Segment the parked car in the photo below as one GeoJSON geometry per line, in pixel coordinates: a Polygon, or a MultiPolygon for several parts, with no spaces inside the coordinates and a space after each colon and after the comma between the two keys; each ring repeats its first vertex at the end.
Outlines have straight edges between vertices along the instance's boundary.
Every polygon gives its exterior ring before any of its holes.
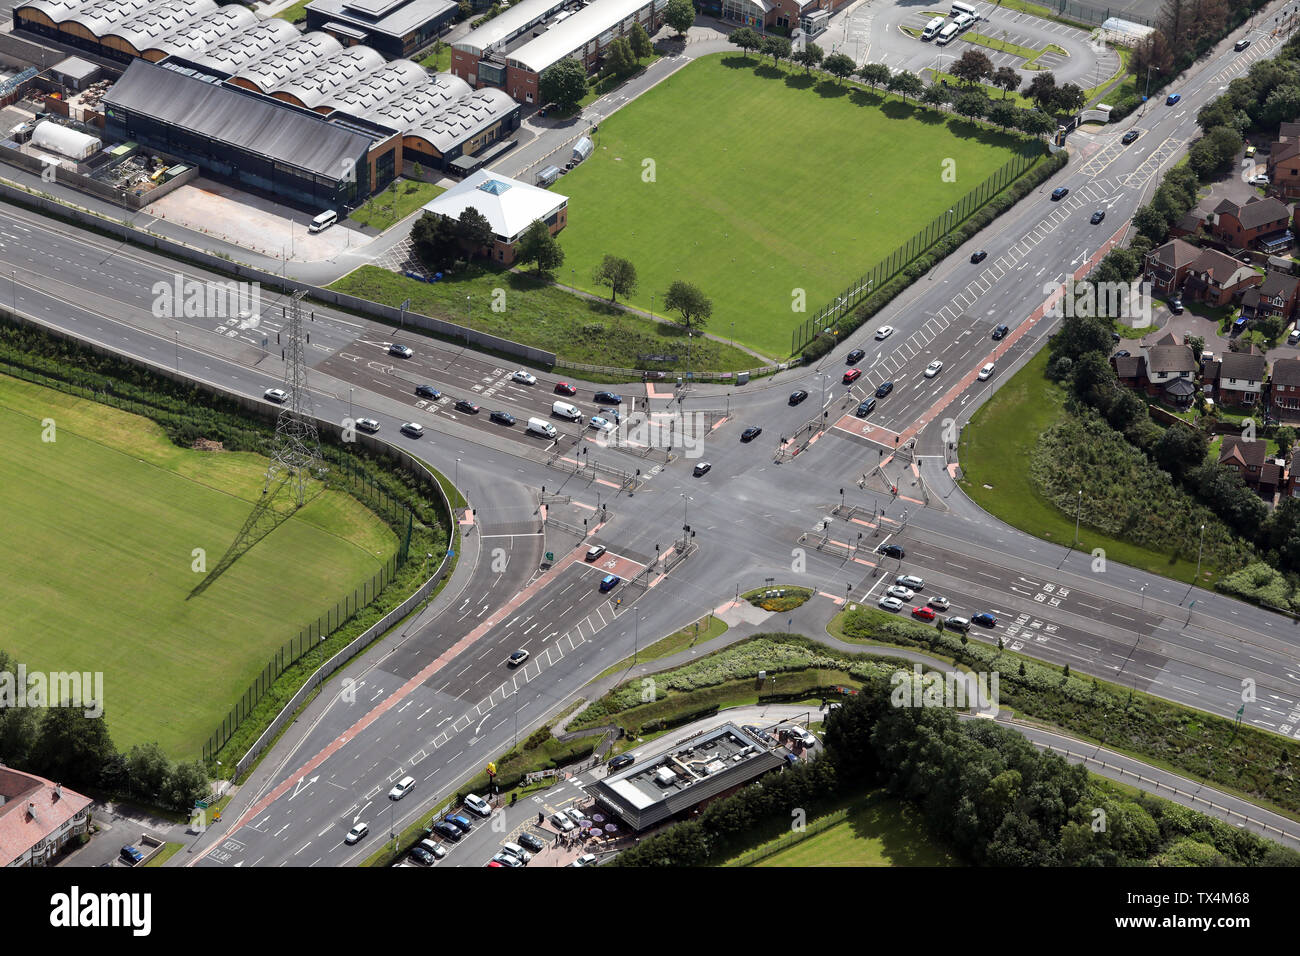
{"type": "Polygon", "coordinates": [[[916,618],[927,621],[933,621],[936,615],[934,610],[927,606],[918,606],[912,608],[911,613],[916,618]]]}
{"type": "Polygon", "coordinates": [[[445,818],[447,822],[458,828],[463,833],[467,834],[472,831],[473,825],[468,818],[459,814],[454,815],[450,815],[445,818]]]}
{"type": "Polygon", "coordinates": [[[414,777],[410,776],[405,776],[389,790],[388,797],[393,800],[400,800],[413,788],[416,782],[414,777]]]}
{"type": "Polygon", "coordinates": [[[567,833],[572,831],[577,827],[574,823],[568,816],[558,811],[549,818],[552,824],[563,833],[567,833]]]}
{"type": "Polygon", "coordinates": [[[530,831],[525,831],[518,835],[517,839],[520,844],[535,854],[543,851],[546,844],[534,834],[530,831]]]}
{"type": "Polygon", "coordinates": [[[931,378],[937,375],[943,367],[943,362],[939,360],[934,360],[925,368],[924,377],[931,378]]]}
{"type": "Polygon", "coordinates": [[[437,859],[441,859],[446,857],[447,851],[446,847],[442,844],[426,838],[419,842],[418,846],[424,849],[437,859]]]}
{"type": "Polygon", "coordinates": [[[983,250],[980,250],[973,253],[970,260],[972,264],[977,264],[983,261],[987,256],[987,251],[983,250]]]}
{"type": "Polygon", "coordinates": [[[870,398],[861,402],[857,407],[855,414],[859,417],[865,417],[873,411],[876,405],[877,400],[874,398],[870,398]]]}
{"type": "Polygon", "coordinates": [[[415,386],[415,394],[420,397],[436,400],[441,397],[441,392],[437,389],[430,385],[423,384],[415,386]]]}
{"type": "Polygon", "coordinates": [[[999,324],[994,328],[992,335],[992,340],[1000,340],[1006,336],[1009,332],[1009,327],[1004,324],[999,324]]]}
{"type": "Polygon", "coordinates": [[[521,664],[527,660],[529,656],[529,651],[521,649],[512,653],[508,659],[508,666],[515,667],[521,664]]]}
{"type": "Polygon", "coordinates": [[[411,358],[413,355],[413,350],[406,346],[394,343],[389,346],[388,353],[391,355],[403,358],[411,358]]]}
{"type": "Polygon", "coordinates": [[[586,812],[575,806],[566,807],[562,812],[566,814],[575,825],[582,825],[583,822],[588,819],[586,812]]]}
{"type": "Polygon", "coordinates": [[[1135,130],[1128,130],[1122,137],[1120,142],[1124,145],[1128,145],[1135,141],[1140,135],[1139,131],[1135,130]]]}
{"type": "Polygon", "coordinates": [[[885,556],[900,559],[905,557],[905,551],[901,546],[892,544],[885,544],[877,547],[877,553],[881,554],[885,556]]]}
{"type": "Polygon", "coordinates": [[[1172,106],[1178,103],[1181,99],[1181,94],[1177,93],[1172,93],[1167,96],[1166,101],[1166,106],[1172,106]]]}
{"type": "Polygon", "coordinates": [[[879,386],[876,391],[875,394],[877,398],[884,398],[893,390],[894,384],[892,381],[886,381],[879,386]]]}
{"type": "Polygon", "coordinates": [[[131,845],[125,845],[121,847],[120,856],[126,863],[133,866],[140,863],[143,859],[142,853],[135,847],[131,845]]]}
{"type": "Polygon", "coordinates": [[[1069,192],[1069,187],[1057,187],[1051,194],[1051,201],[1058,201],[1066,196],[1069,192]]]}
{"type": "Polygon", "coordinates": [[[707,462],[699,462],[694,466],[693,473],[694,477],[700,477],[708,473],[711,469],[711,464],[707,462]]]}
{"type": "Polygon", "coordinates": [[[853,365],[865,357],[865,351],[859,348],[850,351],[846,356],[846,364],[853,365]]]}
{"type": "Polygon", "coordinates": [[[516,422],[515,416],[507,412],[498,410],[490,413],[490,420],[497,423],[509,426],[513,426],[516,422]]]}
{"type": "Polygon", "coordinates": [[[508,854],[514,857],[526,866],[532,860],[532,854],[527,851],[517,843],[509,842],[501,844],[501,852],[508,854]]]}
{"type": "Polygon", "coordinates": [[[1096,210],[1090,218],[1090,223],[1094,225],[1101,223],[1105,217],[1105,210],[1096,210]]]}
{"type": "Polygon", "coordinates": [[[915,597],[915,593],[912,589],[899,585],[892,585],[887,590],[887,595],[897,598],[903,601],[910,601],[915,597]]]}
{"type": "Polygon", "coordinates": [[[894,331],[894,327],[886,325],[878,328],[876,331],[874,336],[877,341],[883,340],[890,336],[894,331]]]}
{"type": "Polygon", "coordinates": [[[1252,177],[1249,181],[1251,185],[1260,186],[1268,186],[1271,181],[1269,176],[1264,174],[1260,174],[1252,177]]]}
{"type": "Polygon", "coordinates": [[[554,392],[557,394],[568,396],[573,396],[577,394],[577,388],[566,382],[560,382],[555,385],[554,392]]]}
{"type": "Polygon", "coordinates": [[[368,825],[363,822],[357,822],[349,831],[345,838],[345,843],[349,845],[355,844],[368,834],[368,825]]]}
{"type": "Polygon", "coordinates": [[[616,771],[631,765],[635,762],[635,757],[630,754],[620,754],[609,761],[608,767],[610,771],[616,771]]]}
{"type": "Polygon", "coordinates": [[[431,826],[432,831],[453,842],[459,842],[464,834],[455,826],[445,821],[438,821],[431,826]]]}
{"type": "Polygon", "coordinates": [[[430,866],[434,863],[434,857],[429,851],[419,845],[411,849],[408,856],[419,865],[430,866]]]}
{"type": "Polygon", "coordinates": [[[1114,357],[1131,357],[1131,352],[1125,349],[1121,349],[1114,353],[1114,357]]]}
{"type": "Polygon", "coordinates": [[[749,442],[760,435],[762,431],[761,427],[756,426],[746,427],[741,434],[740,439],[743,442],[749,442]]]}
{"type": "Polygon", "coordinates": [[[808,393],[806,390],[800,389],[791,393],[788,400],[788,405],[793,406],[798,405],[808,398],[808,393]]]}
{"type": "Polygon", "coordinates": [[[491,861],[503,867],[514,868],[519,868],[524,865],[522,861],[503,851],[496,854],[491,861]]]}
{"type": "Polygon", "coordinates": [[[415,438],[420,438],[423,434],[423,426],[417,423],[411,422],[406,422],[400,427],[400,431],[409,436],[415,438]]]}
{"type": "Polygon", "coordinates": [[[936,596],[929,599],[928,604],[931,607],[937,610],[947,610],[950,606],[949,600],[944,596],[936,596]]]}
{"type": "Polygon", "coordinates": [[[264,398],[281,404],[287,401],[289,397],[288,391],[278,388],[269,388],[264,393],[264,398]]]}
{"type": "Polygon", "coordinates": [[[851,368],[844,373],[842,380],[843,384],[850,385],[862,376],[862,370],[857,368],[851,368]]]}
{"type": "Polygon", "coordinates": [[[594,854],[586,853],[576,859],[568,865],[572,867],[585,867],[598,865],[597,857],[594,854]]]}
{"type": "Polygon", "coordinates": [[[1244,155],[1245,158],[1252,158],[1256,155],[1257,149],[1254,145],[1248,145],[1245,150],[1244,155]]]}
{"type": "Polygon", "coordinates": [[[474,794],[468,794],[462,802],[464,806],[472,812],[481,817],[485,818],[491,816],[491,808],[487,801],[480,797],[474,794]]]}
{"type": "Polygon", "coordinates": [[[1176,296],[1170,300],[1168,304],[1171,312],[1175,314],[1182,314],[1184,311],[1184,306],[1180,296],[1176,296]]]}
{"type": "Polygon", "coordinates": [[[537,381],[536,377],[524,370],[519,370],[512,374],[512,380],[517,383],[529,385],[535,385],[537,381]]]}
{"type": "Polygon", "coordinates": [[[458,411],[469,414],[477,414],[480,410],[480,406],[466,399],[460,399],[455,402],[454,408],[458,411]]]}
{"type": "Polygon", "coordinates": [[[878,603],[879,608],[892,612],[900,611],[904,606],[902,601],[897,598],[886,595],[882,597],[878,603]]]}
{"type": "Polygon", "coordinates": [[[996,626],[996,618],[991,612],[981,612],[972,616],[971,620],[973,624],[978,624],[984,627],[992,628],[996,626]]]}
{"type": "Polygon", "coordinates": [[[377,433],[380,429],[380,423],[376,420],[364,417],[356,419],[355,423],[355,427],[359,430],[369,433],[377,433]]]}
{"type": "Polygon", "coordinates": [[[594,396],[594,400],[598,404],[617,406],[623,404],[623,399],[621,395],[607,391],[597,391],[594,396]]]}
{"type": "Polygon", "coordinates": [[[808,747],[816,746],[818,742],[816,737],[800,725],[792,725],[790,728],[791,735],[800,742],[803,746],[808,747]]]}

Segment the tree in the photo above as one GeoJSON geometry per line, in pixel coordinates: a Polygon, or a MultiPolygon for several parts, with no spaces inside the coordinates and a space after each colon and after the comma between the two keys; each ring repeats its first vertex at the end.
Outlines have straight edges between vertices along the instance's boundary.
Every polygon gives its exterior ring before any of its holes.
{"type": "Polygon", "coordinates": [[[868,63],[856,69],[856,74],[871,87],[873,93],[878,86],[887,86],[892,75],[890,69],[883,64],[875,63],[868,63]]]}
{"type": "Polygon", "coordinates": [[[416,162],[413,166],[413,179],[420,181],[424,181],[425,172],[422,164],[416,162]]]}
{"type": "Polygon", "coordinates": [[[1001,101],[989,104],[987,118],[1002,130],[1015,125],[1019,111],[1013,104],[1001,101]]]}
{"type": "Polygon", "coordinates": [[[457,222],[457,231],[460,244],[470,257],[480,253],[485,247],[490,248],[494,241],[494,233],[488,220],[474,207],[470,206],[463,211],[457,222]]]}
{"type": "Polygon", "coordinates": [[[926,89],[924,83],[918,75],[906,70],[900,70],[889,78],[887,85],[890,91],[902,96],[905,100],[910,99],[918,99],[926,89]]]}
{"type": "Polygon", "coordinates": [[[1186,338],[1186,344],[1192,349],[1195,361],[1199,363],[1205,347],[1205,339],[1201,336],[1193,335],[1186,338]]]}
{"type": "Polygon", "coordinates": [[[824,52],[820,46],[814,43],[806,43],[804,50],[792,54],[793,61],[804,66],[806,75],[813,68],[819,67],[825,56],[824,52]]]}
{"type": "Polygon", "coordinates": [[[1056,88],[1050,102],[1053,111],[1065,114],[1077,112],[1083,108],[1087,101],[1086,93],[1075,83],[1067,83],[1056,88]]]}
{"type": "Polygon", "coordinates": [[[1153,456],[1156,464],[1177,480],[1182,480],[1189,470],[1203,463],[1208,449],[1207,442],[1203,432],[1184,425],[1179,424],[1168,427],[1153,448],[1153,456]]]}
{"type": "Polygon", "coordinates": [[[525,231],[516,248],[516,260],[522,264],[535,263],[538,273],[551,272],[564,261],[564,251],[555,240],[546,224],[540,220],[534,220],[525,231]]]}
{"type": "Polygon", "coordinates": [[[931,85],[922,92],[919,98],[924,105],[937,109],[947,102],[947,95],[945,90],[941,87],[937,85],[931,85]]]}
{"type": "Polygon", "coordinates": [[[1055,97],[1056,83],[1054,74],[1049,71],[1034,74],[1024,94],[1041,110],[1047,112],[1055,97]]]}
{"type": "Polygon", "coordinates": [[[86,718],[85,711],[91,703],[84,700],[81,706],[51,706],[47,708],[41,721],[39,734],[31,749],[32,771],[54,781],[78,787],[98,788],[103,778],[103,769],[116,755],[104,717],[86,718]]]}
{"type": "Polygon", "coordinates": [[[851,57],[841,53],[836,53],[825,58],[822,65],[827,72],[836,77],[838,82],[852,74],[856,67],[851,57]]]}
{"type": "Polygon", "coordinates": [[[1111,332],[1109,320],[1091,316],[1067,315],[1062,321],[1061,327],[1049,342],[1049,353],[1053,359],[1063,356],[1069,357],[1073,362],[1078,362],[1083,355],[1093,352],[1108,353],[1111,346],[1111,332]]]}
{"type": "Polygon", "coordinates": [[[543,71],[539,79],[539,94],[543,103],[553,103],[562,110],[569,110],[574,108],[586,93],[587,87],[587,74],[584,65],[573,57],[566,57],[543,71]]]}
{"type": "Polygon", "coordinates": [[[673,282],[663,298],[664,310],[677,310],[681,316],[680,326],[687,329],[702,327],[712,313],[712,303],[696,285],[679,280],[673,282]]]}
{"type": "Polygon", "coordinates": [[[205,769],[198,760],[189,763],[178,764],[169,777],[164,789],[164,802],[175,810],[186,810],[194,806],[196,801],[207,798],[210,788],[205,769]]]}
{"type": "Polygon", "coordinates": [[[129,784],[133,795],[151,801],[158,799],[171,771],[171,762],[156,742],[142,745],[133,745],[126,759],[129,784]]]}
{"type": "Polygon", "coordinates": [[[1015,125],[1020,130],[1030,135],[1040,136],[1050,134],[1055,130],[1057,123],[1047,114],[1032,110],[1023,109],[1018,112],[1015,125]]]}
{"type": "MultiPolygon", "coordinates": [[[[1277,429],[1274,438],[1278,447],[1278,457],[1288,458],[1291,447],[1296,442],[1296,430],[1290,426],[1284,426],[1277,429]]],[[[1300,504],[1300,499],[1290,498],[1287,500],[1293,500],[1300,504]]]]}
{"type": "Polygon", "coordinates": [[[456,221],[426,211],[413,226],[411,235],[413,248],[420,260],[430,269],[437,271],[446,271],[453,267],[460,256],[461,248],[460,235],[456,221]]]}
{"type": "Polygon", "coordinates": [[[750,27],[741,27],[731,32],[727,39],[730,43],[741,48],[747,56],[749,51],[762,49],[765,38],[750,27]]]}
{"type": "Polygon", "coordinates": [[[763,39],[762,50],[763,54],[773,56],[774,66],[779,66],[780,60],[791,58],[791,44],[788,39],[777,36],[768,36],[763,39]]]}
{"type": "Polygon", "coordinates": [[[669,0],[665,13],[665,22],[676,31],[679,38],[684,37],[694,22],[696,14],[692,0],[669,0]]]}
{"type": "Polygon", "coordinates": [[[642,59],[653,55],[653,44],[643,26],[639,22],[634,24],[629,34],[629,40],[634,56],[638,62],[642,59]]]}
{"type": "Polygon", "coordinates": [[[989,100],[981,91],[974,90],[961,95],[953,106],[958,114],[971,119],[978,119],[983,117],[990,108],[989,100]]]}
{"type": "Polygon", "coordinates": [[[605,254],[601,264],[593,272],[593,282],[611,288],[611,302],[614,302],[619,294],[626,296],[631,294],[637,286],[637,276],[635,266],[628,259],[605,254]]]}
{"type": "Polygon", "coordinates": [[[603,64],[606,74],[616,76],[628,73],[636,67],[636,60],[629,39],[620,36],[613,41],[606,50],[603,64]]]}
{"type": "Polygon", "coordinates": [[[1004,66],[996,69],[992,77],[992,86],[1003,89],[1003,99],[1005,99],[1008,93],[1018,90],[1021,84],[1020,74],[1013,68],[1008,66],[1004,66]]]}
{"type": "Polygon", "coordinates": [[[1162,243],[1168,231],[1169,221],[1149,204],[1139,208],[1135,214],[1133,222],[1135,229],[1154,244],[1162,243]]]}
{"type": "Polygon", "coordinates": [[[953,75],[968,85],[972,85],[979,82],[985,77],[993,75],[994,67],[990,58],[980,50],[972,48],[965,51],[962,55],[953,65],[951,71],[953,75]]]}
{"type": "Polygon", "coordinates": [[[1108,411],[1114,397],[1116,378],[1104,351],[1090,351],[1079,357],[1073,364],[1072,383],[1075,394],[1089,404],[1104,411],[1108,411]]]}

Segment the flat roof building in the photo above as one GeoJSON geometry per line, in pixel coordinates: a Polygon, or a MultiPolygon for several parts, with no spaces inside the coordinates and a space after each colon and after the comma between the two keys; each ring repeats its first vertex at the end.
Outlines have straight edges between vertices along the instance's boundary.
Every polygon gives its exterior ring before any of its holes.
{"type": "Polygon", "coordinates": [[[306,7],[307,29],[325,31],[345,45],[363,43],[376,49],[389,58],[408,57],[431,42],[449,27],[457,11],[457,4],[451,0],[313,0],[306,7]]]}

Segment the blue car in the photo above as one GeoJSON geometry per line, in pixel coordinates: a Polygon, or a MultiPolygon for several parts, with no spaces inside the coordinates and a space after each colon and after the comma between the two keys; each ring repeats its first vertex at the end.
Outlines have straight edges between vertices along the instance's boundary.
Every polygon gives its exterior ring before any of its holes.
{"type": "Polygon", "coordinates": [[[457,814],[446,817],[446,821],[459,829],[464,833],[469,833],[473,828],[471,822],[465,816],[457,814]]]}
{"type": "Polygon", "coordinates": [[[121,848],[120,855],[124,861],[131,865],[135,865],[141,862],[143,857],[140,851],[132,845],[125,845],[121,848]]]}
{"type": "Polygon", "coordinates": [[[602,592],[607,592],[611,590],[620,583],[620,577],[613,574],[605,576],[601,581],[599,589],[602,592]]]}
{"type": "Polygon", "coordinates": [[[992,613],[986,612],[982,612],[972,616],[971,621],[982,626],[992,628],[996,626],[996,618],[992,613]]]}
{"type": "Polygon", "coordinates": [[[1182,94],[1174,93],[1168,96],[1166,100],[1166,106],[1172,106],[1179,102],[1182,94]]]}

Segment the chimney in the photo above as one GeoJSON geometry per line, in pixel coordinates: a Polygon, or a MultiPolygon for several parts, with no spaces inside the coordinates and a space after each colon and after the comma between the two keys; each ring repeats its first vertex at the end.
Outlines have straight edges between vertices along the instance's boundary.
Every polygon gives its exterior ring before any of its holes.
{"type": "Polygon", "coordinates": [[[33,803],[29,803],[27,810],[32,820],[37,820],[36,805],[33,803]]]}
{"type": "Polygon", "coordinates": [[[54,795],[53,800],[56,802],[61,798],[62,794],[62,790],[61,783],[56,783],[54,787],[54,795]]]}

